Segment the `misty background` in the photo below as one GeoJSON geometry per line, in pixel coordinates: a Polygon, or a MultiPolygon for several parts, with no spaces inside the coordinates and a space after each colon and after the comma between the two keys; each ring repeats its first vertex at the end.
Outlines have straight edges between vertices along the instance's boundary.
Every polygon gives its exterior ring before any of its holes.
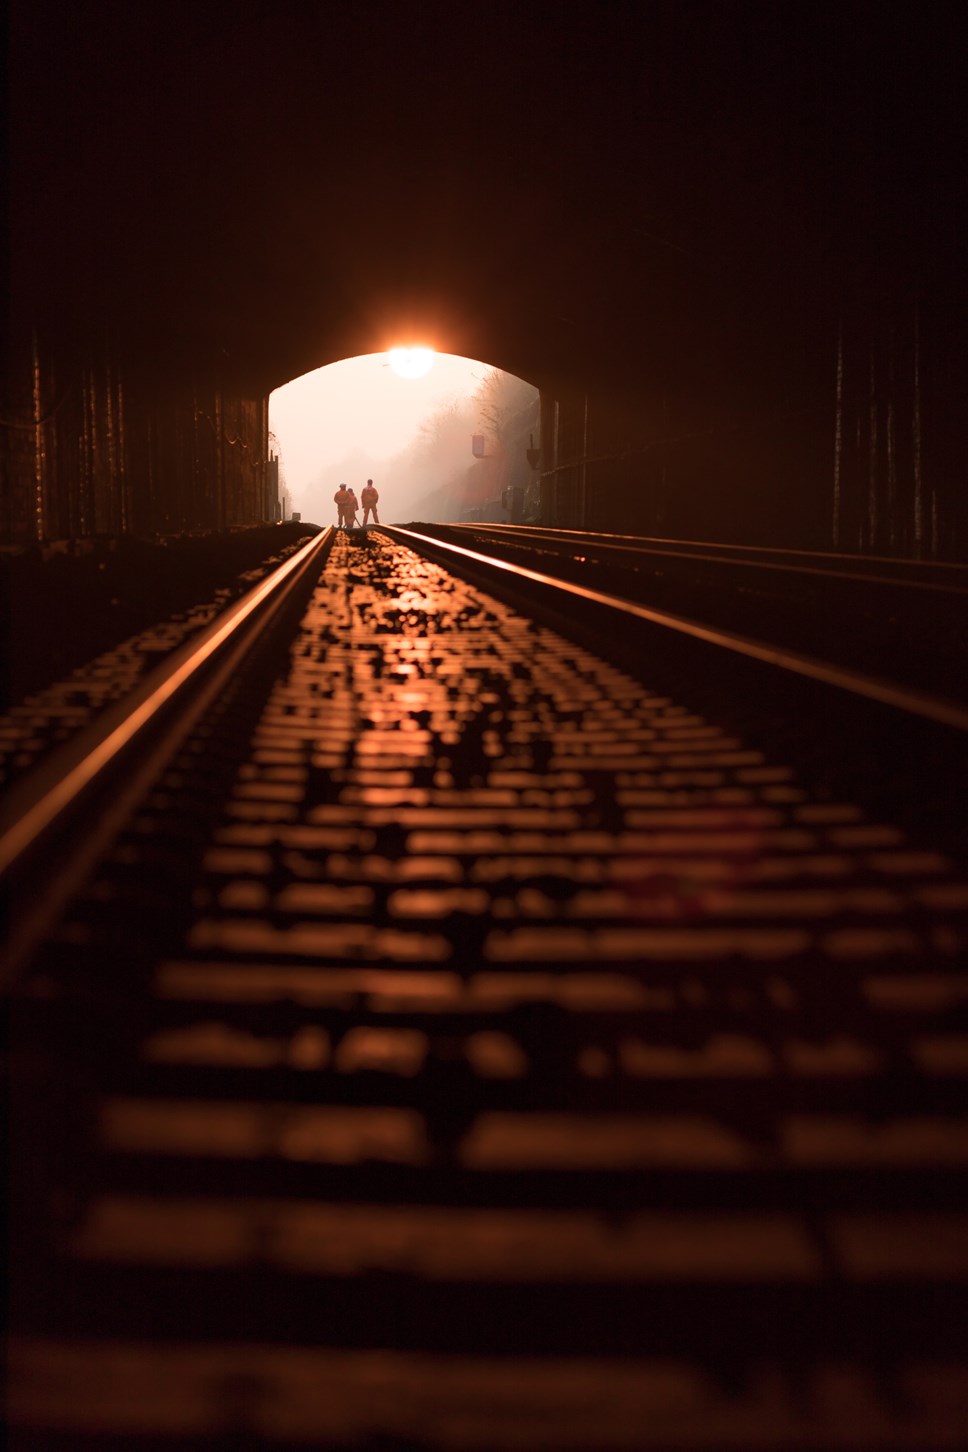
{"type": "Polygon", "coordinates": [[[502,496],[510,484],[526,488],[531,471],[525,455],[538,433],[538,389],[519,377],[471,360],[449,360],[468,365],[456,391],[443,395],[436,379],[436,397],[428,398],[420,414],[420,393],[409,380],[389,380],[360,366],[383,367],[379,354],[331,365],[275,391],[270,400],[271,448],[279,455],[280,489],[287,515],[298,511],[303,520],[323,525],[337,522],[333,495],[341,482],[352,486],[358,495],[369,477],[379,490],[382,523],[457,522],[463,517],[504,519],[502,496]],[[382,441],[393,434],[409,436],[401,446],[390,449],[368,446],[369,438],[382,441]],[[335,406],[341,415],[339,429],[327,427],[327,408],[335,406]],[[351,415],[358,409],[363,413],[354,427],[351,415]],[[347,423],[356,442],[347,443],[347,423]]]}

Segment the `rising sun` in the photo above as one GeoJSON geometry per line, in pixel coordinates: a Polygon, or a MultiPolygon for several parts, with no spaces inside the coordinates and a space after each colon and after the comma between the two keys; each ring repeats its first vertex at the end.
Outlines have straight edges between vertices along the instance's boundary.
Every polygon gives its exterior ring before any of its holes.
{"type": "Polygon", "coordinates": [[[398,347],[390,350],[388,356],[390,367],[401,377],[411,379],[422,377],[428,373],[433,365],[435,355],[433,349],[425,347],[398,347]]]}

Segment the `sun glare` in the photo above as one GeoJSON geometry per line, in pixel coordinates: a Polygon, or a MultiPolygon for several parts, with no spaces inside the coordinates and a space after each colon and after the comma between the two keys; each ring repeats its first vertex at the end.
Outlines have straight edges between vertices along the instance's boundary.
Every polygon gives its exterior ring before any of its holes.
{"type": "Polygon", "coordinates": [[[398,347],[390,350],[388,354],[389,365],[397,375],[403,378],[413,379],[425,376],[433,366],[435,355],[434,350],[426,347],[398,347]]]}

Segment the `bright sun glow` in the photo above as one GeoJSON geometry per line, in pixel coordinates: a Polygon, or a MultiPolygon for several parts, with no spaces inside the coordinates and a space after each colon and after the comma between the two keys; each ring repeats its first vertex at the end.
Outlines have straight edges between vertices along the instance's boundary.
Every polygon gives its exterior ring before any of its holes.
{"type": "Polygon", "coordinates": [[[413,379],[425,376],[433,366],[435,356],[434,350],[426,347],[398,347],[390,350],[388,354],[389,365],[395,373],[404,378],[413,379]]]}

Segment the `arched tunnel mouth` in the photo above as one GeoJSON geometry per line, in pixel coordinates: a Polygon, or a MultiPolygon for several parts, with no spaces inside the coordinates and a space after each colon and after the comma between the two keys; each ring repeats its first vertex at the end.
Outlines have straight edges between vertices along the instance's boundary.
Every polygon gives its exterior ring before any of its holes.
{"type": "Polygon", "coordinates": [[[294,378],[274,389],[269,399],[269,454],[278,492],[279,517],[324,525],[337,520],[333,494],[345,485],[359,498],[368,484],[379,492],[379,518],[383,523],[488,521],[510,522],[539,514],[540,496],[538,468],[541,416],[540,390],[532,382],[491,363],[438,350],[420,338],[338,360],[294,378]]]}

